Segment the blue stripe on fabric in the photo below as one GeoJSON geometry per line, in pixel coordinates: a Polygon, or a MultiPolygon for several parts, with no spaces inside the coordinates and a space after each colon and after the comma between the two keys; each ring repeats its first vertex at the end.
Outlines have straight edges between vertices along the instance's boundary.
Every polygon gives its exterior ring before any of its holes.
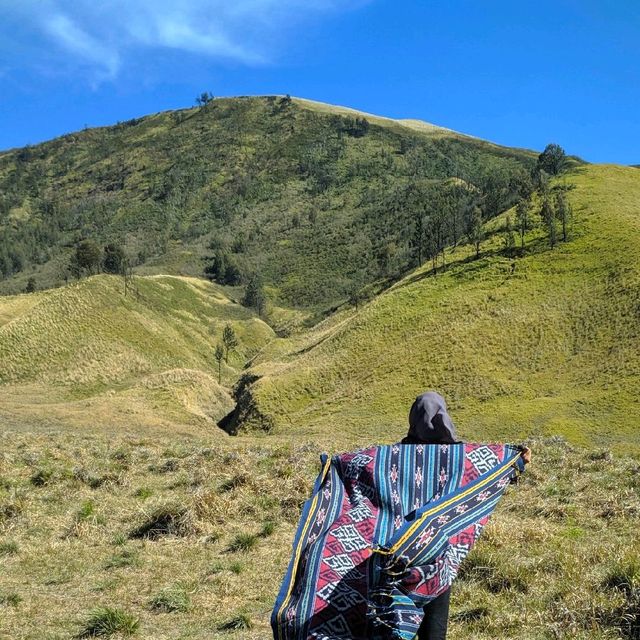
{"type": "MultiPolygon", "coordinates": [[[[307,579],[307,588],[300,596],[298,600],[299,604],[297,609],[299,618],[306,620],[304,628],[305,634],[311,619],[315,602],[315,587],[321,567],[324,544],[320,544],[320,538],[313,543],[311,552],[307,557],[307,563],[304,574],[312,576],[311,580],[307,579]]],[[[330,524],[335,521],[337,512],[341,509],[344,492],[344,485],[337,467],[339,463],[333,458],[330,470],[332,495],[321,536],[324,540],[330,524]]]]}

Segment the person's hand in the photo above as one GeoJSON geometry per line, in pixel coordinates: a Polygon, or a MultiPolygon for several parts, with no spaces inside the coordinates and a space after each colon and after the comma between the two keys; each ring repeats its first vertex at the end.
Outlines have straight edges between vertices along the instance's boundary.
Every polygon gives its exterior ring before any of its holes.
{"type": "Polygon", "coordinates": [[[529,464],[531,461],[531,451],[528,447],[524,447],[524,448],[521,455],[523,460],[525,464],[529,464]]]}

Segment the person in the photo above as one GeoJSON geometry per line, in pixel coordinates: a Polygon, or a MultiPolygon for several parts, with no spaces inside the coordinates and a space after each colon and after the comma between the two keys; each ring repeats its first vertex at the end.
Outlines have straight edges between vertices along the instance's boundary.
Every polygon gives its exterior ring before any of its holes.
{"type": "MultiPolygon", "coordinates": [[[[411,407],[409,414],[409,429],[406,437],[402,440],[400,444],[457,444],[463,442],[458,440],[454,424],[448,412],[445,400],[441,395],[430,390],[418,396],[411,407]]],[[[417,636],[417,640],[445,640],[447,632],[451,590],[450,588],[424,606],[424,617],[417,636]]],[[[531,461],[531,451],[524,446],[522,456],[525,465],[531,461]]]]}

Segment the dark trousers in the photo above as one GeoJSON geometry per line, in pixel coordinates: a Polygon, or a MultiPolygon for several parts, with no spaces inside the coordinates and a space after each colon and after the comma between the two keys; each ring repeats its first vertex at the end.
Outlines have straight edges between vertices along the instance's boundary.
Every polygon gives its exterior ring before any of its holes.
{"type": "Polygon", "coordinates": [[[450,588],[424,607],[424,611],[425,615],[417,635],[418,640],[445,640],[447,631],[450,599],[450,588]]]}

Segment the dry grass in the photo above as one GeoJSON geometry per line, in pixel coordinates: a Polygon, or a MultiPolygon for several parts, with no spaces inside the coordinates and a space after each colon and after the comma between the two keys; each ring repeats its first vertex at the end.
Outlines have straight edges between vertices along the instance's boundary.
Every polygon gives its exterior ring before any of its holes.
{"type": "MultiPolygon", "coordinates": [[[[275,438],[241,439],[213,448],[205,439],[109,438],[103,436],[35,435],[5,432],[1,443],[0,472],[0,561],[3,566],[0,609],[1,626],[12,640],[64,639],[82,632],[96,608],[119,610],[138,622],[139,637],[162,639],[242,638],[260,640],[269,637],[268,617],[287,564],[296,523],[318,468],[319,445],[310,441],[293,446],[275,438]],[[89,468],[94,476],[118,479],[93,485],[73,470],[89,468]],[[43,467],[52,470],[47,483],[38,486],[31,481],[34,471],[43,467]],[[154,527],[130,538],[151,522],[154,527]]],[[[533,442],[534,465],[503,501],[475,552],[471,555],[454,590],[451,636],[463,639],[634,638],[640,561],[640,468],[635,460],[570,445],[561,439],[533,442]]],[[[332,452],[347,444],[337,436],[332,452]]]]}
{"type": "Polygon", "coordinates": [[[103,429],[135,423],[137,431],[143,427],[192,430],[211,426],[234,406],[228,388],[235,381],[244,362],[254,356],[274,335],[271,329],[248,310],[230,301],[218,287],[194,278],[162,276],[135,279],[138,295],[123,296],[120,279],[112,276],[97,276],[63,288],[24,296],[3,297],[0,304],[0,414],[17,423],[53,425],[94,426],[103,429]],[[218,383],[213,351],[226,323],[231,323],[238,337],[239,345],[222,369],[222,385],[218,383]]]}

